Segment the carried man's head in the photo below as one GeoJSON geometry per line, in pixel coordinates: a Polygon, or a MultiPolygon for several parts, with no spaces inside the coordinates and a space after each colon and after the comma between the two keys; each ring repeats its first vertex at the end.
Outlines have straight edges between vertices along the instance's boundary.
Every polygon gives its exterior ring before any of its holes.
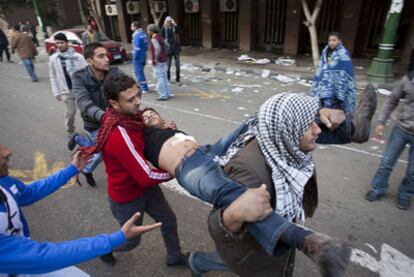
{"type": "Polygon", "coordinates": [[[84,47],[84,52],[83,52],[85,60],[87,61],[88,65],[92,67],[93,70],[102,72],[106,72],[110,69],[109,59],[107,55],[107,51],[104,46],[100,43],[93,42],[85,46],[84,47]]]}
{"type": "Polygon", "coordinates": [[[149,107],[147,107],[143,110],[141,111],[142,115],[145,125],[149,127],[155,127],[162,128],[164,124],[164,121],[160,114],[154,109],[149,107]]]}
{"type": "Polygon", "coordinates": [[[133,78],[125,74],[121,73],[113,74],[106,77],[103,85],[104,87],[104,94],[110,106],[116,111],[123,114],[130,115],[136,115],[140,113],[141,95],[141,91],[136,82],[133,78]]]}

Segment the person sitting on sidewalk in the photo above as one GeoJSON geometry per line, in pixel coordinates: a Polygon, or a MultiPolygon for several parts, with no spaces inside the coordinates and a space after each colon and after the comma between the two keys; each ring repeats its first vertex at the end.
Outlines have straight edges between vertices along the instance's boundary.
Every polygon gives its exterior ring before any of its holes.
{"type": "Polygon", "coordinates": [[[371,123],[372,118],[375,112],[377,100],[375,90],[372,85],[368,85],[361,97],[356,110],[355,79],[351,57],[348,51],[342,43],[341,36],[338,32],[331,32],[328,36],[328,44],[322,52],[319,66],[314,77],[311,91],[311,95],[319,97],[321,108],[337,109],[336,113],[331,113],[332,115],[342,119],[339,125],[330,125],[323,121],[324,113],[323,109],[321,111],[321,118],[317,118],[318,124],[322,131],[318,139],[317,143],[322,144],[341,144],[353,142],[362,143],[366,142],[369,138],[371,123]]]}
{"type": "Polygon", "coordinates": [[[379,200],[387,192],[389,185],[388,181],[392,170],[398,158],[404,150],[407,143],[410,147],[406,174],[399,187],[397,208],[404,210],[409,210],[411,199],[414,194],[414,71],[411,71],[399,81],[388,98],[384,103],[380,114],[378,118],[378,124],[375,130],[377,136],[382,138],[385,125],[391,114],[398,105],[400,105],[400,109],[396,116],[398,121],[395,125],[392,131],[381,161],[380,165],[371,182],[372,188],[366,195],[366,199],[371,202],[379,200]]]}
{"type": "MultiPolygon", "coordinates": [[[[234,272],[239,274],[251,272],[248,267],[259,260],[254,258],[246,260],[245,264],[236,263],[235,260],[245,256],[246,252],[260,250],[264,253],[257,252],[257,257],[261,257],[261,262],[257,264],[263,266],[260,272],[288,273],[286,266],[293,263],[294,248],[300,249],[316,261],[323,256],[334,261],[332,269],[326,269],[322,266],[321,271],[326,270],[340,274],[344,271],[350,255],[350,248],[334,240],[325,235],[308,230],[290,222],[294,217],[288,220],[276,213],[271,214],[272,219],[266,218],[263,223],[255,227],[262,228],[260,235],[263,236],[274,231],[279,241],[277,245],[270,247],[264,243],[263,237],[259,239],[254,233],[258,231],[247,224],[247,230],[252,233],[246,236],[248,240],[236,241],[230,241],[237,235],[229,236],[231,232],[238,233],[244,222],[254,222],[253,218],[245,218],[250,211],[242,206],[238,198],[225,210],[226,204],[209,221],[209,227],[220,255],[216,253],[192,253],[189,258],[189,265],[194,274],[203,273],[214,270],[227,271],[226,264],[234,272]],[[222,221],[229,231],[218,230],[218,225],[223,226],[222,221]],[[223,232],[226,238],[225,243],[221,244],[223,232]],[[249,242],[245,247],[237,248],[245,242],[249,242]],[[265,231],[266,226],[274,226],[265,231]],[[221,260],[220,256],[224,258],[226,263],[221,260]],[[223,218],[219,220],[220,214],[223,218]],[[255,241],[251,235],[255,236],[255,241]]],[[[317,107],[317,99],[291,94],[283,94],[270,98],[260,109],[257,124],[261,125],[254,140],[253,135],[254,131],[250,129],[233,142],[232,146],[228,147],[227,154],[221,157],[220,163],[226,164],[225,172],[238,181],[245,180],[249,188],[252,180],[256,186],[264,180],[269,182],[267,187],[273,187],[270,191],[274,193],[271,199],[279,199],[281,203],[283,198],[279,192],[284,189],[273,186],[272,179],[268,180],[265,176],[258,177],[258,172],[246,170],[252,168],[251,162],[260,165],[260,160],[266,156],[266,163],[271,165],[273,173],[280,172],[279,166],[285,159],[291,163],[294,156],[298,160],[311,157],[308,153],[316,147],[315,140],[320,131],[316,124],[308,125],[301,121],[313,120],[316,110],[310,113],[309,109],[317,107]],[[249,151],[256,143],[260,153],[255,161],[224,162],[237,152],[249,151]],[[291,127],[287,127],[285,118],[291,116],[289,122],[298,128],[308,129],[302,136],[298,131],[287,132],[291,127]],[[285,145],[279,142],[274,150],[273,140],[281,142],[288,141],[293,145],[285,145]],[[296,153],[290,153],[288,149],[298,149],[296,153]],[[277,129],[267,133],[268,127],[277,129]],[[299,107],[304,107],[301,112],[299,107]]],[[[203,159],[199,154],[198,161],[194,160],[193,154],[189,150],[181,162],[182,155],[178,153],[180,142],[185,139],[184,135],[179,133],[164,143],[161,148],[158,160],[151,158],[160,150],[155,150],[150,146],[161,143],[151,134],[157,132],[163,137],[161,129],[147,128],[146,148],[146,156],[153,164],[165,169],[172,174],[176,173],[177,181],[193,195],[210,202],[205,194],[233,193],[228,187],[227,191],[219,186],[235,186],[236,183],[225,178],[213,160],[215,154],[212,149],[218,145],[225,148],[225,138],[212,146],[201,146],[197,151],[209,153],[211,159],[203,159]],[[212,188],[213,184],[219,184],[215,193],[212,188]],[[188,174],[190,178],[178,176],[183,173],[188,174]],[[183,172],[183,166],[188,166],[187,171],[183,172]],[[197,188],[192,188],[196,184],[197,188]],[[172,161],[176,158],[177,162],[172,161]]],[[[316,176],[313,173],[304,185],[306,193],[302,205],[306,216],[312,216],[317,204],[316,176]]],[[[154,109],[148,108],[143,110],[143,117],[147,126],[157,127],[164,130],[168,125],[154,109]]],[[[248,203],[249,208],[261,206],[248,203]]],[[[293,183],[300,180],[289,180],[293,183]]],[[[269,205],[269,197],[265,199],[269,205]]],[[[228,138],[235,138],[230,134],[228,138]]],[[[273,201],[272,206],[277,207],[273,201]]],[[[259,174],[264,174],[262,169],[259,174]]]]}
{"type": "MultiPolygon", "coordinates": [[[[55,271],[90,260],[109,251],[142,234],[159,227],[162,223],[157,223],[144,226],[135,226],[135,222],[140,219],[140,213],[135,213],[116,233],[98,235],[94,237],[84,238],[56,243],[48,242],[38,242],[31,239],[29,229],[21,208],[35,203],[53,193],[65,184],[81,170],[86,165],[88,157],[76,152],[73,156],[70,165],[50,176],[27,185],[19,180],[9,176],[8,163],[12,153],[9,149],[0,144],[0,273],[10,274],[11,277],[17,274],[37,274],[55,271]]],[[[60,276],[59,272],[51,272],[56,274],[60,276]]]]}

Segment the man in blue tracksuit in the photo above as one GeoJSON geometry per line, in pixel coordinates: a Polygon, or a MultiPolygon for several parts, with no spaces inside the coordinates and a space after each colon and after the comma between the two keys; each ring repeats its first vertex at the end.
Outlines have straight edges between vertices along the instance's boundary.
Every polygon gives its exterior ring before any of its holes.
{"type": "Polygon", "coordinates": [[[145,226],[137,226],[133,223],[140,217],[139,213],[135,214],[131,219],[122,226],[121,230],[111,234],[103,234],[92,237],[57,243],[43,242],[38,242],[30,239],[29,229],[20,207],[33,204],[57,190],[77,174],[87,164],[87,157],[81,156],[80,152],[75,153],[69,166],[44,179],[39,180],[27,185],[19,180],[8,176],[8,162],[12,152],[0,143],[0,277],[4,274],[36,274],[54,271],[89,260],[109,252],[114,248],[122,245],[125,241],[158,227],[161,223],[145,226]]]}
{"type": "Polygon", "coordinates": [[[132,38],[133,52],[132,50],[133,56],[133,60],[134,70],[136,78],[140,85],[142,93],[148,93],[149,91],[147,83],[145,77],[144,72],[144,68],[146,61],[146,56],[148,41],[146,32],[141,28],[139,27],[139,23],[136,21],[132,22],[130,27],[133,32],[132,38]]]}

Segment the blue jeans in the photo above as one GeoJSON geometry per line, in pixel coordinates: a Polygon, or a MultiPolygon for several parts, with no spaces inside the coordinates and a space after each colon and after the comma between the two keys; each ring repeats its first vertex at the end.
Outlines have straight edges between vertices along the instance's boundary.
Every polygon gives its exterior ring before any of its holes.
{"type": "Polygon", "coordinates": [[[315,121],[321,129],[322,131],[319,135],[317,140],[315,141],[319,144],[344,144],[349,143],[351,142],[352,134],[352,118],[350,114],[346,114],[345,120],[338,128],[333,131],[332,131],[325,126],[320,120],[319,116],[317,116],[315,121]]]}
{"type": "Polygon", "coordinates": [[[190,267],[195,273],[200,274],[206,273],[212,271],[230,272],[230,270],[225,263],[221,258],[217,251],[210,252],[203,253],[199,252],[194,252],[190,254],[188,262],[190,267]]]}
{"type": "Polygon", "coordinates": [[[33,59],[22,59],[22,61],[24,65],[32,80],[33,81],[38,80],[38,77],[36,75],[33,62],[33,59]]]}
{"type": "Polygon", "coordinates": [[[137,80],[138,80],[142,91],[146,91],[147,92],[149,91],[145,76],[144,71],[144,67],[146,62],[146,58],[144,56],[144,60],[139,59],[137,60],[133,60],[134,70],[135,75],[137,80]]]}
{"type": "Polygon", "coordinates": [[[381,195],[386,193],[389,185],[388,181],[392,170],[398,158],[405,148],[406,144],[409,144],[409,160],[406,171],[406,174],[399,188],[399,199],[410,200],[414,193],[414,135],[407,132],[397,125],[395,125],[388,142],[379,167],[372,181],[372,186],[373,190],[376,194],[381,195]]]}
{"type": "MultiPolygon", "coordinates": [[[[176,174],[176,178],[179,184],[191,194],[201,199],[214,205],[215,208],[219,208],[226,207],[230,204],[246,191],[246,187],[230,179],[224,174],[222,168],[215,162],[215,157],[223,155],[231,144],[237,137],[249,127],[244,123],[239,127],[213,145],[207,145],[199,147],[192,155],[183,158],[181,164],[177,167],[176,174]]],[[[270,255],[277,255],[284,252],[286,248],[275,249],[280,236],[291,224],[290,222],[275,213],[273,213],[263,220],[253,223],[248,223],[245,225],[248,230],[270,255]]]]}
{"type": "MultiPolygon", "coordinates": [[[[96,131],[90,131],[92,132],[87,131],[87,137],[82,136],[78,134],[75,138],[76,143],[81,146],[86,147],[92,146],[95,144],[97,135],[98,135],[98,130],[94,130],[96,131]]],[[[91,160],[85,167],[82,171],[83,173],[88,174],[92,173],[101,161],[102,159],[102,155],[101,153],[97,153],[93,155],[91,160]]]]}
{"type": "Polygon", "coordinates": [[[167,63],[163,62],[165,63],[157,63],[154,67],[155,77],[157,82],[156,87],[157,90],[160,98],[164,99],[168,99],[170,94],[169,90],[167,74],[167,63]]]}

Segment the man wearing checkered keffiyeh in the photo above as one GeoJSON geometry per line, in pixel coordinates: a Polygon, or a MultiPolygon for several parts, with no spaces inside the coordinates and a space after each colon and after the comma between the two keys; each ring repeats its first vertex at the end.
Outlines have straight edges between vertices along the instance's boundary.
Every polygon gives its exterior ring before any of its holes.
{"type": "Polygon", "coordinates": [[[307,153],[299,149],[300,140],[314,120],[319,106],[318,99],[314,97],[287,93],[283,93],[274,96],[267,100],[261,107],[258,113],[248,121],[249,129],[246,133],[231,145],[226,155],[220,158],[219,163],[223,166],[237,150],[243,148],[254,136],[258,140],[261,150],[272,170],[272,177],[275,188],[276,198],[276,207],[275,212],[291,221],[296,217],[304,218],[302,203],[304,188],[309,179],[314,174],[314,166],[313,159],[310,153],[307,153]]]}

